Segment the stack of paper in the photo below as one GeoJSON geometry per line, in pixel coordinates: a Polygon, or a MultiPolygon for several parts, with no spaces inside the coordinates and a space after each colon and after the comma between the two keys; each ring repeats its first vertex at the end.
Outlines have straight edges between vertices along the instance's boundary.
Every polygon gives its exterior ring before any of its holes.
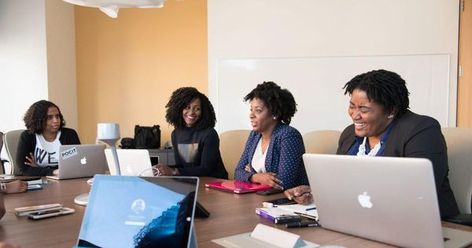
{"type": "Polygon", "coordinates": [[[301,221],[301,219],[300,215],[294,213],[289,211],[284,210],[279,208],[274,207],[272,208],[256,208],[256,214],[263,218],[264,218],[273,222],[277,224],[284,224],[292,222],[297,222],[301,221]]]}
{"type": "Polygon", "coordinates": [[[313,218],[317,220],[318,220],[318,215],[315,204],[311,203],[313,204],[307,205],[296,204],[288,205],[278,205],[275,207],[284,211],[296,214],[309,218],[313,218]]]}

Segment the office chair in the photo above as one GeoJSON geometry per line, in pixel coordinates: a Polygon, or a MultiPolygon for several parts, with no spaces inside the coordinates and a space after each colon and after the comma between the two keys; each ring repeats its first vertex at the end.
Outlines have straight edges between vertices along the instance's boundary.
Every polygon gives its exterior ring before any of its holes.
{"type": "Polygon", "coordinates": [[[228,175],[229,179],[234,179],[234,172],[243,152],[247,139],[250,133],[250,130],[231,130],[222,133],[219,135],[220,139],[220,150],[223,162],[227,171],[228,171],[228,175]]]}
{"type": "Polygon", "coordinates": [[[11,170],[10,174],[16,175],[20,175],[20,172],[17,165],[16,164],[16,157],[17,153],[18,143],[21,133],[26,130],[20,129],[22,130],[13,130],[5,133],[4,135],[4,139],[5,147],[9,160],[11,166],[11,170]]]}
{"type": "MultiPolygon", "coordinates": [[[[0,174],[5,174],[5,169],[4,164],[6,161],[7,160],[2,160],[0,157],[0,174]]],[[[0,132],[0,155],[3,147],[3,134],[4,136],[3,132],[0,132]]]]}
{"type": "Polygon", "coordinates": [[[472,128],[441,128],[446,141],[448,151],[449,178],[451,187],[459,208],[460,215],[444,220],[455,223],[472,226],[472,165],[470,157],[472,144],[472,128]]]}
{"type": "Polygon", "coordinates": [[[316,131],[312,131],[304,134],[303,137],[306,153],[332,154],[336,154],[337,149],[338,145],[338,141],[340,136],[340,131],[334,130],[318,130],[316,131]]]}

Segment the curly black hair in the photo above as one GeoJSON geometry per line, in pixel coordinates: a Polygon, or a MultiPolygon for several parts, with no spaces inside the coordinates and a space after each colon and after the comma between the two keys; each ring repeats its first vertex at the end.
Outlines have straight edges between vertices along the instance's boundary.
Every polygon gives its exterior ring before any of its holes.
{"type": "Polygon", "coordinates": [[[47,122],[48,117],[47,115],[49,107],[57,107],[61,121],[59,129],[65,126],[66,123],[64,118],[59,107],[55,104],[49,101],[45,100],[41,100],[32,104],[29,108],[25,114],[23,119],[27,130],[31,133],[42,134],[44,128],[47,122]]]}
{"type": "Polygon", "coordinates": [[[261,99],[268,108],[271,115],[275,116],[277,120],[285,124],[290,124],[292,118],[297,110],[297,105],[293,96],[287,89],[283,89],[275,83],[271,81],[267,81],[259,84],[248,94],[244,97],[244,101],[250,101],[255,98],[261,99]]]}
{"type": "Polygon", "coordinates": [[[190,104],[192,100],[196,98],[200,99],[201,107],[201,117],[197,122],[194,127],[197,129],[204,129],[214,127],[216,123],[216,118],[214,109],[212,105],[207,96],[206,96],[193,87],[183,87],[174,91],[171,96],[169,101],[166,105],[167,110],[166,113],[166,121],[170,124],[177,128],[181,129],[186,127],[186,124],[183,118],[182,113],[184,108],[190,104]]]}
{"type": "Polygon", "coordinates": [[[358,89],[366,92],[368,99],[383,106],[386,112],[390,113],[394,112],[396,118],[398,118],[404,114],[409,108],[409,94],[405,80],[400,77],[397,73],[381,69],[367,72],[356,76],[348,82],[347,82],[343,88],[345,90],[344,94],[349,93],[350,96],[354,90],[358,89]]]}

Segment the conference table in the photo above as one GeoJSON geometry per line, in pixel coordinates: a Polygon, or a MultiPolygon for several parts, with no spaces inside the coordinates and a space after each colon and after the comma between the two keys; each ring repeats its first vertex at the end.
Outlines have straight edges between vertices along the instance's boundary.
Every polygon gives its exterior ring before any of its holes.
{"type": "MultiPolygon", "coordinates": [[[[77,240],[85,207],[74,204],[74,196],[90,191],[90,186],[86,183],[87,179],[72,179],[59,181],[49,180],[42,190],[32,191],[24,193],[3,195],[7,212],[0,222],[0,240],[25,247],[71,247],[75,245],[77,240]],[[31,220],[26,217],[17,217],[14,212],[14,208],[35,205],[52,203],[61,203],[66,207],[71,207],[77,211],[73,214],[39,220],[31,220]]],[[[255,213],[255,208],[260,207],[262,202],[282,197],[282,194],[267,196],[252,194],[234,194],[205,188],[204,183],[217,180],[213,178],[201,178],[198,193],[198,200],[210,213],[210,217],[205,219],[195,219],[196,234],[199,247],[221,247],[211,240],[237,234],[251,232],[258,222],[300,235],[304,239],[319,244],[325,245],[329,244],[350,247],[393,247],[388,245],[321,228],[312,227],[287,229],[283,226],[279,226],[259,217],[255,213]]],[[[472,232],[472,227],[443,222],[443,226],[464,230],[472,232]]]]}

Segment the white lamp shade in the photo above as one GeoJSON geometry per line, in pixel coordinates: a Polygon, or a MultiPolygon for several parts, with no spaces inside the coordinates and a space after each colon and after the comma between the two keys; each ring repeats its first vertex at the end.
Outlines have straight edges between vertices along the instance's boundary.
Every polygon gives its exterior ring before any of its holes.
{"type": "Polygon", "coordinates": [[[99,9],[110,17],[117,18],[118,14],[119,8],[159,8],[163,7],[165,0],[63,0],[66,2],[80,6],[93,7],[99,8],[99,9]]]}
{"type": "Polygon", "coordinates": [[[97,140],[104,141],[114,141],[116,142],[120,137],[119,124],[115,123],[98,123],[97,126],[97,140]]]}

